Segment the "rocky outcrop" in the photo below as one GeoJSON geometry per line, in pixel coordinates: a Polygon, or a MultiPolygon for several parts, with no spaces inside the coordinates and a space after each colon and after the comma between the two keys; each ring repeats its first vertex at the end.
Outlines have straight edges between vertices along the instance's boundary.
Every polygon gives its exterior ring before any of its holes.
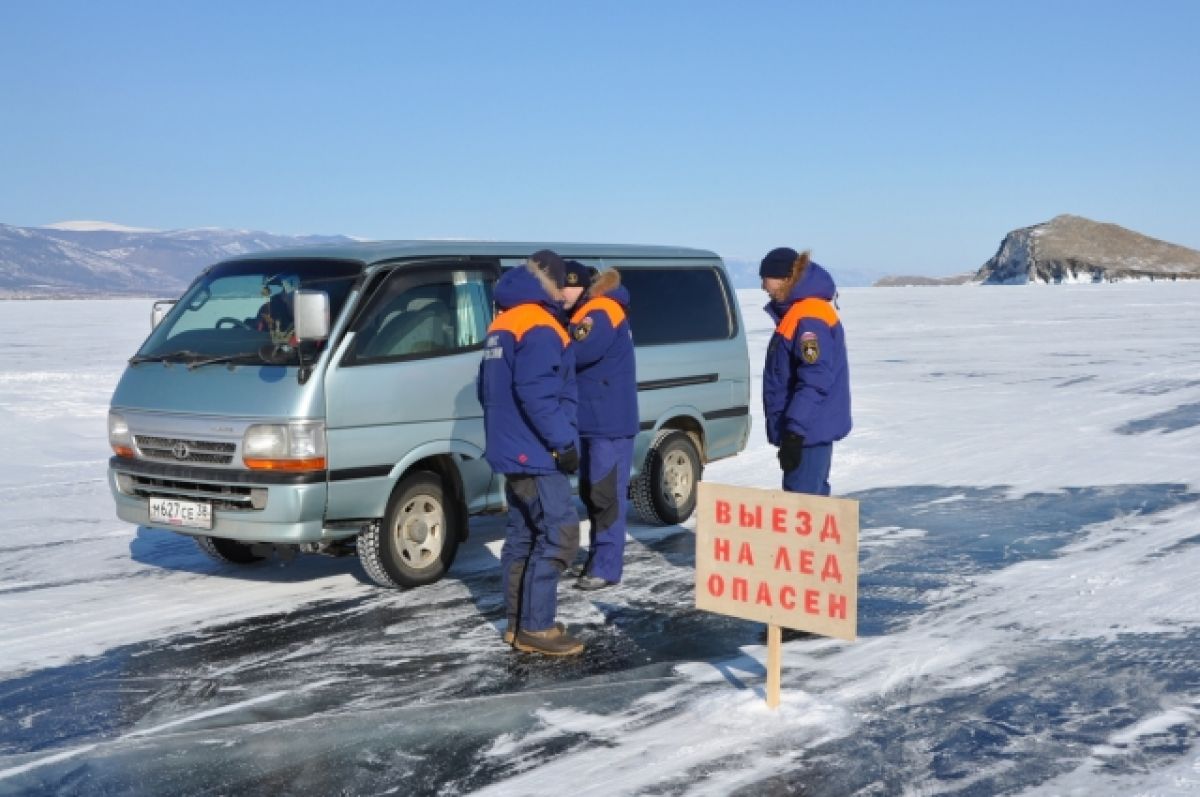
{"type": "Polygon", "coordinates": [[[1200,279],[1200,252],[1143,235],[1114,224],[1097,222],[1073,215],[1060,215],[1048,222],[1012,231],[1003,240],[997,252],[974,276],[974,280],[986,284],[1060,283],[1150,280],[1200,279]]]}

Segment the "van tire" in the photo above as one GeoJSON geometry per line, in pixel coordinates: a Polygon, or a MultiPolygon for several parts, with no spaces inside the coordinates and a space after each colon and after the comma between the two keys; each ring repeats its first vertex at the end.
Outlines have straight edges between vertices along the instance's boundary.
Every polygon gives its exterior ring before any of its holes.
{"type": "Polygon", "coordinates": [[[393,490],[383,520],[372,525],[358,535],[357,548],[359,559],[368,576],[380,586],[392,588],[408,588],[431,584],[441,579],[452,563],[457,552],[460,507],[446,501],[447,493],[439,476],[427,471],[418,471],[403,478],[393,490]]]}
{"type": "Polygon", "coordinates": [[[221,538],[206,536],[199,536],[194,538],[199,549],[213,559],[223,563],[244,565],[257,563],[264,560],[263,556],[254,553],[252,545],[225,538],[221,538]]]}
{"type": "Polygon", "coordinates": [[[646,521],[653,524],[670,525],[684,523],[694,512],[697,501],[697,488],[703,472],[700,455],[691,436],[684,432],[670,429],[661,429],[652,440],[640,473],[630,486],[631,501],[639,515],[646,521]]]}

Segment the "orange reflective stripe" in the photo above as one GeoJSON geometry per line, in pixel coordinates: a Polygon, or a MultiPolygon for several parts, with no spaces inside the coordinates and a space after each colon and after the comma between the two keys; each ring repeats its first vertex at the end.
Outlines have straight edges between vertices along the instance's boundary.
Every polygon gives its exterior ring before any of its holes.
{"type": "Polygon", "coordinates": [[[610,298],[602,296],[590,300],[577,311],[571,319],[571,324],[578,324],[591,312],[595,310],[602,310],[608,315],[611,326],[615,329],[626,317],[624,310],[618,302],[610,298]]]}
{"type": "Polygon", "coordinates": [[[500,331],[507,331],[513,334],[518,341],[528,332],[532,329],[541,326],[548,326],[557,333],[564,347],[569,343],[569,337],[566,332],[552,315],[544,308],[535,304],[522,304],[501,312],[493,321],[488,330],[489,334],[500,331]]]}
{"type": "Polygon", "coordinates": [[[836,311],[831,302],[816,298],[809,298],[793,304],[779,324],[776,331],[789,341],[793,339],[797,327],[803,318],[815,318],[832,327],[840,322],[836,311]]]}

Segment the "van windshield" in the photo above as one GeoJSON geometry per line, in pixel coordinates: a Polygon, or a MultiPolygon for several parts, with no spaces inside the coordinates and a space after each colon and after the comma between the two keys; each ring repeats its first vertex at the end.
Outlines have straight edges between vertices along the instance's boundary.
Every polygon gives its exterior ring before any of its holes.
{"type": "MultiPolygon", "coordinates": [[[[362,265],[343,261],[299,260],[256,260],[223,264],[213,267],[190,287],[145,342],[131,362],[178,361],[196,365],[206,362],[296,364],[299,352],[294,337],[292,309],[296,290],[322,291],[328,294],[331,320],[337,319],[362,265]]],[[[305,360],[319,349],[320,342],[304,342],[305,360]]]]}

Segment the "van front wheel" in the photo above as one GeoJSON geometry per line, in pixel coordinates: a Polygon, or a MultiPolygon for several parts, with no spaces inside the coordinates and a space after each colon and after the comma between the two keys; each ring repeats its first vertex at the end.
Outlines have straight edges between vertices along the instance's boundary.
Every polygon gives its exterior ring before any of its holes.
{"type": "Polygon", "coordinates": [[[435,474],[422,471],[405,476],[393,491],[383,521],[359,534],[357,542],[358,556],[368,576],[379,585],[387,587],[415,587],[433,583],[441,579],[455,558],[459,541],[456,532],[458,507],[447,503],[441,479],[435,474]]]}
{"type": "Polygon", "coordinates": [[[264,557],[255,553],[251,545],[224,538],[205,536],[199,536],[194,538],[199,549],[213,559],[220,562],[232,564],[252,564],[262,561],[264,557]]]}
{"type": "Polygon", "coordinates": [[[635,508],[646,521],[657,524],[677,524],[685,522],[693,513],[697,500],[697,489],[702,472],[700,455],[691,436],[683,431],[664,429],[658,432],[651,444],[639,476],[631,483],[631,498],[635,508]]]}

